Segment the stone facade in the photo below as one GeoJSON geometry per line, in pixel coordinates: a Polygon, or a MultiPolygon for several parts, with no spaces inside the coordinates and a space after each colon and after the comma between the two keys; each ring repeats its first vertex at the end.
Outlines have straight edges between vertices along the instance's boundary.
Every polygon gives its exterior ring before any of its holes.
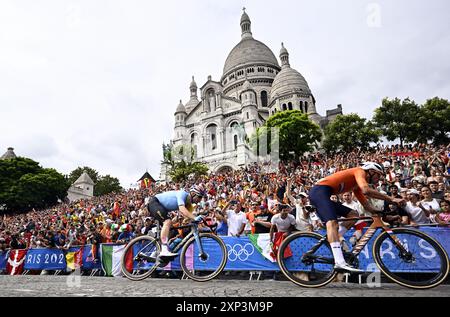
{"type": "MultiPolygon", "coordinates": [[[[214,81],[210,75],[201,88],[198,96],[198,87],[193,76],[190,86],[190,99],[185,105],[181,100],[175,111],[175,122],[174,137],[172,141],[174,148],[188,144],[196,149],[196,159],[208,164],[210,170],[215,172],[228,168],[237,169],[249,163],[249,151],[244,141],[246,136],[250,136],[271,116],[281,111],[292,110],[299,110],[309,115],[310,119],[316,123],[322,128],[338,114],[343,112],[341,107],[327,112],[331,118],[320,116],[316,110],[316,101],[305,78],[297,71],[290,66],[289,54],[283,43],[280,54],[281,66],[272,51],[263,43],[253,38],[251,30],[251,22],[248,14],[244,11],[240,22],[242,34],[241,40],[231,51],[225,63],[222,76],[220,81],[214,81]]],[[[165,175],[162,171],[161,176],[164,181],[165,175]]]]}
{"type": "Polygon", "coordinates": [[[82,199],[89,199],[93,197],[94,195],[94,183],[87,173],[83,171],[83,173],[74,183],[69,189],[67,198],[68,198],[70,202],[76,201],[82,199]]]}

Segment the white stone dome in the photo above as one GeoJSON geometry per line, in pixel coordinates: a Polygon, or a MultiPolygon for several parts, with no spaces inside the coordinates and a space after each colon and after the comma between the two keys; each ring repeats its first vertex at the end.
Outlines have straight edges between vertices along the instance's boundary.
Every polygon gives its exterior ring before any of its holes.
{"type": "Polygon", "coordinates": [[[177,105],[176,113],[186,113],[186,109],[182,102],[182,100],[180,100],[180,102],[178,106],[177,105]]]}
{"type": "Polygon", "coordinates": [[[242,67],[249,64],[266,64],[271,65],[279,69],[279,65],[277,60],[273,52],[263,43],[252,38],[244,39],[232,49],[226,60],[223,73],[225,77],[229,71],[234,69],[242,67]]]}
{"type": "Polygon", "coordinates": [[[282,42],[282,48],[280,53],[280,57],[282,61],[282,68],[280,72],[276,76],[272,85],[270,96],[271,96],[270,103],[272,103],[276,99],[281,97],[285,95],[296,93],[311,94],[311,91],[305,78],[296,70],[290,67],[289,60],[289,53],[282,42]]]}
{"type": "Polygon", "coordinates": [[[297,71],[289,67],[281,70],[277,75],[274,80],[270,94],[271,98],[271,102],[276,99],[290,93],[306,93],[310,94],[311,92],[307,82],[303,76],[297,71]]]}

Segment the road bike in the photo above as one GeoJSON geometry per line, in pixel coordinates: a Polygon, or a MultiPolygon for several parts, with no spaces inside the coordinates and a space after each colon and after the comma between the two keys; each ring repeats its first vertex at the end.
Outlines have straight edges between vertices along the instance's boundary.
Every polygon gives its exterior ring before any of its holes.
{"type": "MultiPolygon", "coordinates": [[[[225,244],[218,236],[212,233],[200,232],[198,226],[200,222],[193,221],[188,225],[177,227],[177,229],[185,229],[190,228],[190,233],[180,242],[175,246],[172,252],[177,253],[181,250],[180,257],[180,266],[186,276],[195,281],[204,282],[211,280],[220,274],[223,270],[227,262],[227,253],[225,244]]],[[[145,279],[151,275],[158,268],[163,268],[176,259],[172,259],[159,257],[161,250],[161,229],[158,222],[155,237],[148,235],[138,237],[129,242],[125,249],[121,259],[122,273],[130,280],[137,281],[145,279]]]]}
{"type": "MultiPolygon", "coordinates": [[[[416,289],[429,289],[437,286],[446,280],[449,273],[449,259],[447,253],[440,243],[428,235],[420,231],[407,228],[390,228],[388,224],[383,222],[380,215],[369,217],[347,218],[338,220],[339,222],[350,221],[366,221],[372,224],[351,251],[344,252],[344,259],[352,266],[359,267],[359,256],[369,242],[376,236],[372,249],[373,258],[380,271],[391,280],[406,287],[416,289]],[[377,236],[375,235],[380,231],[382,232],[377,236]]],[[[331,248],[326,236],[312,232],[298,232],[287,237],[280,246],[277,258],[281,270],[288,279],[299,286],[313,288],[322,287],[333,281],[338,272],[334,268],[334,260],[331,248]]]]}

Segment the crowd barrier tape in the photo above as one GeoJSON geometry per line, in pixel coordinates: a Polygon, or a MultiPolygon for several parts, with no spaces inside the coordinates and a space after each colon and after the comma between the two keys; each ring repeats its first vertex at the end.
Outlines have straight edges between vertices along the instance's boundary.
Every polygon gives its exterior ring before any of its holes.
{"type": "MultiPolygon", "coordinates": [[[[100,246],[96,248],[91,245],[87,245],[80,247],[73,247],[66,251],[55,249],[28,249],[24,261],[24,270],[67,270],[66,254],[69,252],[79,252],[82,248],[82,258],[81,269],[88,270],[102,270],[102,258],[100,246]]],[[[278,264],[269,260],[262,255],[260,248],[253,244],[248,237],[221,237],[226,245],[226,249],[228,260],[224,271],[279,271],[278,264]]],[[[211,261],[205,262],[200,261],[194,256],[196,249],[189,251],[187,262],[189,266],[194,266],[196,270],[206,270],[218,267],[216,261],[219,261],[221,252],[214,241],[210,240],[204,246],[205,250],[210,256],[211,261]]],[[[424,227],[419,230],[428,234],[440,242],[449,255],[450,253],[450,228],[424,227]]],[[[375,267],[372,252],[372,247],[376,237],[375,235],[370,242],[361,253],[359,257],[360,269],[368,271],[373,271],[375,267]]],[[[432,261],[436,258],[432,251],[419,239],[414,239],[406,241],[408,245],[418,247],[423,261],[432,261]]],[[[394,261],[398,258],[398,254],[393,250],[393,246],[388,243],[382,246],[382,254],[387,255],[387,259],[394,261]]],[[[5,270],[9,255],[9,251],[0,252],[0,270],[5,270]]],[[[180,261],[179,256],[167,266],[164,270],[181,270],[180,261]]],[[[348,239],[352,234],[351,230],[345,235],[348,239]]],[[[413,272],[422,272],[421,268],[417,267],[413,272]]],[[[108,244],[113,246],[118,244],[108,244]]],[[[377,235],[381,233],[380,229],[377,235]]],[[[301,270],[301,266],[297,269],[301,270]]]]}

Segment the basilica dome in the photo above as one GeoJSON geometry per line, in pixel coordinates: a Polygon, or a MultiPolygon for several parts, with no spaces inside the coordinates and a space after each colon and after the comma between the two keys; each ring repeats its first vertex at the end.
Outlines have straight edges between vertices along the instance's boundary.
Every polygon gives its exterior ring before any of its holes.
{"type": "Polygon", "coordinates": [[[226,60],[223,74],[226,75],[230,71],[236,68],[244,66],[247,64],[267,64],[279,68],[278,62],[273,52],[263,43],[252,38],[247,38],[249,39],[244,39],[232,49],[226,60]]]}
{"type": "Polygon", "coordinates": [[[251,30],[251,21],[246,12],[244,12],[241,18],[242,39],[232,50],[229,54],[226,60],[223,71],[223,76],[225,76],[231,71],[235,69],[244,67],[250,64],[260,64],[273,66],[276,69],[280,69],[277,59],[271,49],[263,43],[253,38],[251,30]]]}
{"type": "Polygon", "coordinates": [[[311,94],[311,91],[305,78],[296,70],[290,67],[289,60],[289,55],[283,44],[280,55],[282,62],[282,69],[277,75],[274,80],[270,94],[271,98],[270,103],[274,100],[288,94],[297,93],[311,94]]]}

